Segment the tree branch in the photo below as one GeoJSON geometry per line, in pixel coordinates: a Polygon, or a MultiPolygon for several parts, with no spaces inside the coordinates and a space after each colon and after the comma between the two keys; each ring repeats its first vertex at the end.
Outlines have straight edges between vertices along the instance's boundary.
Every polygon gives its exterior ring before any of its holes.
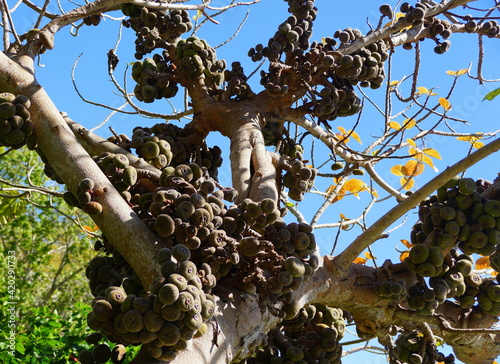
{"type": "MultiPolygon", "coordinates": [[[[17,94],[22,94],[30,98],[31,104],[30,110],[35,132],[39,146],[55,171],[73,193],[76,193],[77,187],[81,180],[87,177],[92,179],[95,185],[107,191],[97,200],[103,207],[102,214],[90,215],[96,224],[111,243],[130,264],[140,278],[146,288],[159,273],[159,269],[154,260],[155,253],[161,247],[155,236],[132,210],[95,163],[78,141],[57,109],[43,89],[36,81],[33,75],[0,52],[0,80],[5,90],[17,94]]],[[[33,60],[24,60],[27,65],[33,60]]]]}
{"type": "Polygon", "coordinates": [[[335,259],[335,264],[338,270],[346,272],[352,261],[365,249],[369,246],[381,235],[383,231],[407,212],[415,207],[428,196],[453,177],[490,155],[496,152],[500,149],[500,138],[499,138],[481,148],[445,170],[431,180],[402,202],[397,205],[385,214],[363,233],[359,236],[341,253],[335,259]]]}

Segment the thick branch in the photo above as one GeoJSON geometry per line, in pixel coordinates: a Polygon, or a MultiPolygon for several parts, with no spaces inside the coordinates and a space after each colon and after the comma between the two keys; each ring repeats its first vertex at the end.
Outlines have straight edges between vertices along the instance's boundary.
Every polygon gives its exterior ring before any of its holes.
{"type": "Polygon", "coordinates": [[[438,175],[409,197],[386,213],[369,228],[359,236],[340,254],[335,259],[335,263],[340,271],[345,271],[359,254],[374,242],[383,232],[387,228],[428,196],[453,177],[457,175],[481,160],[496,152],[500,149],[500,138],[490,143],[448,168],[438,175]]]}
{"type": "MultiPolygon", "coordinates": [[[[391,25],[374,31],[368,35],[352,43],[345,47],[342,47],[338,50],[343,54],[350,54],[370,44],[382,39],[386,39],[397,33],[405,28],[409,25],[407,21],[405,21],[404,17],[391,25]]],[[[445,1],[431,8],[426,11],[426,17],[434,16],[448,10],[464,5],[475,0],[451,0],[449,1],[445,1]]],[[[418,27],[417,30],[412,29],[409,31],[420,32],[423,27],[418,27]]],[[[399,43],[400,44],[406,42],[406,40],[399,43]]]]}
{"type": "Polygon", "coordinates": [[[91,132],[68,117],[63,117],[79,142],[91,156],[99,155],[105,152],[108,152],[116,154],[122,154],[126,155],[130,162],[130,165],[134,166],[136,169],[145,171],[152,179],[159,180],[160,175],[160,171],[155,167],[115,144],[108,141],[91,132]]]}
{"type": "MultiPolygon", "coordinates": [[[[306,278],[300,289],[293,293],[293,300],[302,306],[312,303],[322,303],[348,311],[354,317],[355,323],[374,328],[373,334],[385,335],[390,327],[394,325],[404,327],[409,330],[418,329],[423,322],[427,322],[434,333],[444,338],[446,342],[454,348],[459,357],[471,364],[487,364],[487,357],[494,357],[499,354],[499,346],[494,344],[498,334],[490,328],[496,320],[495,316],[487,315],[478,310],[471,314],[465,315],[467,311],[450,302],[444,303],[437,311],[442,316],[421,316],[400,306],[395,302],[377,297],[372,287],[373,283],[388,274],[405,281],[407,286],[417,283],[416,277],[398,265],[388,265],[378,269],[358,264],[351,264],[347,275],[339,277],[332,263],[332,257],[325,257],[324,263],[320,260],[320,266],[312,276],[306,278]],[[455,327],[474,330],[453,330],[443,322],[455,327]],[[481,349],[481,354],[474,355],[476,348],[481,349]],[[479,328],[485,328],[486,332],[480,332],[479,328]]],[[[232,287],[230,291],[218,292],[221,297],[218,302],[216,315],[209,323],[209,329],[206,334],[190,343],[187,350],[181,352],[172,364],[188,364],[192,363],[223,364],[244,359],[250,353],[263,343],[264,335],[279,322],[278,318],[270,313],[276,310],[270,309],[269,303],[260,301],[252,294],[241,292],[232,287]]],[[[159,364],[161,363],[148,358],[143,354],[132,363],[159,364]]],[[[279,309],[278,303],[273,309],[279,309]]]]}
{"type": "Polygon", "coordinates": [[[106,193],[96,199],[103,207],[103,213],[91,216],[97,225],[110,242],[127,260],[141,279],[143,284],[146,288],[158,274],[158,267],[153,263],[155,253],[159,247],[154,235],[132,210],[80,144],[51,100],[44,90],[36,81],[32,74],[28,72],[1,53],[0,58],[0,81],[4,90],[28,96],[31,101],[30,110],[38,143],[40,148],[56,172],[72,192],[76,193],[79,182],[84,178],[88,177],[94,180],[96,186],[104,189],[106,193]]]}

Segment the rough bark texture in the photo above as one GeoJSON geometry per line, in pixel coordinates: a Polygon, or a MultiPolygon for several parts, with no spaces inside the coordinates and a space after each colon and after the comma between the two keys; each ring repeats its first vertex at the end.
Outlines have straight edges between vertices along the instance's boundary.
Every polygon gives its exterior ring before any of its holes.
{"type": "MultiPolygon", "coordinates": [[[[470,329],[491,327],[498,319],[478,310],[465,310],[452,303],[442,304],[436,316],[421,316],[394,302],[378,298],[371,287],[375,281],[395,275],[412,285],[418,280],[404,265],[387,263],[378,269],[352,263],[353,259],[379,236],[386,226],[381,221],[355,241],[338,257],[326,257],[314,274],[306,278],[300,289],[294,293],[294,300],[302,306],[311,303],[322,303],[348,311],[365,334],[370,334],[384,342],[391,326],[420,329],[425,322],[452,347],[460,360],[472,364],[489,364],[500,352],[500,339],[497,333],[470,329]]],[[[161,246],[157,238],[135,214],[94,162],[90,156],[105,150],[126,153],[115,145],[96,137],[62,116],[35,78],[32,58],[26,55],[18,58],[16,63],[0,52],[0,80],[3,90],[28,96],[32,104],[30,109],[40,149],[71,192],[75,192],[81,179],[88,177],[107,192],[97,199],[103,206],[103,213],[91,216],[103,233],[138,274],[146,288],[159,273],[154,256],[161,246]]],[[[193,138],[202,138],[212,131],[217,131],[231,140],[231,167],[234,187],[239,191],[239,201],[248,197],[256,201],[269,197],[275,200],[279,198],[277,164],[265,149],[261,128],[272,118],[285,117],[303,127],[348,162],[362,165],[370,163],[340,147],[337,139],[318,125],[303,119],[306,110],[291,109],[293,103],[306,94],[306,87],[298,88],[283,98],[272,98],[265,90],[240,103],[210,95],[201,81],[195,85],[186,85],[193,104],[194,119],[187,127],[193,131],[193,138]]],[[[180,352],[174,364],[202,363],[221,364],[244,359],[260,345],[265,343],[266,333],[280,321],[278,314],[282,305],[262,300],[255,294],[242,291],[227,282],[214,290],[217,297],[217,311],[205,335],[189,343],[188,350],[180,352]]],[[[99,0],[72,11],[54,20],[44,31],[54,34],[65,25],[89,15],[116,8],[123,0],[99,0]]],[[[385,218],[389,224],[408,211],[450,177],[464,170],[472,163],[464,163],[438,177],[425,189],[412,195],[392,211],[385,218]]],[[[338,50],[345,55],[375,41],[386,38],[407,26],[402,20],[338,50]]],[[[500,140],[496,140],[466,161],[474,162],[499,149],[500,140]]],[[[412,33],[406,33],[393,41],[394,46],[423,36],[424,29],[417,29],[412,33]]],[[[436,5],[430,13],[436,13],[465,4],[465,0],[459,0],[436,5]]],[[[158,179],[159,171],[140,160],[131,158],[133,164],[158,179]]],[[[160,363],[142,352],[133,363],[153,364],[160,363]]],[[[35,41],[24,51],[33,57],[41,46],[35,41]]]]}
{"type": "MultiPolygon", "coordinates": [[[[453,346],[456,355],[461,361],[471,364],[491,364],[494,358],[500,354],[500,338],[490,333],[471,333],[466,330],[462,332],[444,327],[441,320],[436,316],[422,316],[393,302],[377,297],[372,288],[373,283],[395,273],[409,285],[416,283],[416,277],[408,271],[403,264],[386,264],[378,269],[362,265],[352,264],[347,274],[339,276],[332,263],[333,257],[327,256],[314,275],[305,280],[302,288],[294,293],[294,300],[303,306],[309,303],[322,303],[348,311],[366,334],[370,334],[384,341],[391,326],[405,327],[407,329],[421,329],[426,322],[437,336],[443,337],[447,344],[453,346]]],[[[222,364],[243,359],[259,345],[264,343],[265,333],[279,322],[278,318],[270,313],[280,307],[266,306],[266,302],[260,302],[254,295],[240,291],[235,287],[216,291],[220,296],[217,314],[209,323],[209,330],[204,336],[193,341],[187,350],[180,353],[173,364],[203,363],[222,364]]],[[[448,303],[439,308],[437,314],[454,328],[467,329],[488,327],[498,320],[477,310],[467,311],[452,303],[448,303]]],[[[133,363],[158,364],[163,362],[147,359],[143,353],[133,363]]]]}
{"type": "Polygon", "coordinates": [[[106,192],[96,200],[103,205],[103,213],[90,215],[105,236],[113,237],[112,244],[123,256],[127,257],[134,270],[141,273],[141,281],[146,288],[158,274],[159,269],[154,262],[155,253],[160,247],[156,238],[153,234],[130,208],[78,141],[59,111],[44,90],[36,81],[32,74],[28,72],[7,58],[4,54],[0,52],[0,68],[2,72],[0,76],[5,90],[24,95],[30,98],[31,102],[30,110],[35,132],[39,146],[56,172],[65,183],[68,189],[75,193],[79,182],[85,178],[92,178],[97,188],[103,188],[106,192]]]}

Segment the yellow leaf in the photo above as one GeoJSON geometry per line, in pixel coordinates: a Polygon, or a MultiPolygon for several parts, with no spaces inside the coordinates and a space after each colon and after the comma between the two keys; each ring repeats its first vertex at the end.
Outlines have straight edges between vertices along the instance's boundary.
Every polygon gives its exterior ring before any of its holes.
{"type": "Polygon", "coordinates": [[[479,134],[466,136],[458,137],[457,138],[458,140],[465,141],[469,141],[472,145],[474,148],[478,149],[484,146],[484,143],[482,142],[478,142],[478,140],[482,139],[482,137],[481,133],[477,133],[479,134]]]}
{"type": "Polygon", "coordinates": [[[475,149],[479,149],[484,146],[484,143],[482,142],[477,141],[472,144],[472,145],[475,149]]]}
{"type": "Polygon", "coordinates": [[[451,109],[452,106],[449,101],[445,98],[442,97],[438,99],[439,104],[447,111],[451,109]]]}
{"type": "Polygon", "coordinates": [[[486,269],[491,268],[489,256],[483,256],[485,257],[481,257],[476,260],[475,269],[478,270],[486,269]]]}
{"type": "Polygon", "coordinates": [[[428,94],[431,92],[425,87],[417,87],[417,95],[428,94]]]}
{"type": "Polygon", "coordinates": [[[432,148],[426,148],[422,149],[422,152],[429,156],[433,157],[437,159],[442,159],[439,152],[436,150],[432,148]]]}
{"type": "Polygon", "coordinates": [[[391,173],[397,176],[403,176],[405,175],[404,170],[404,166],[400,165],[396,165],[392,167],[390,171],[391,171],[391,173]]]}
{"type": "Polygon", "coordinates": [[[460,76],[466,73],[467,73],[468,69],[460,69],[462,70],[455,71],[451,71],[451,70],[445,72],[449,75],[456,77],[460,76]]]}
{"type": "Polygon", "coordinates": [[[405,259],[408,255],[409,257],[409,252],[408,250],[403,252],[400,255],[400,261],[403,262],[404,262],[405,259]]]}
{"type": "Polygon", "coordinates": [[[362,143],[358,134],[354,131],[349,131],[350,136],[354,138],[359,144],[363,144],[362,143]]]}
{"type": "Polygon", "coordinates": [[[198,10],[196,15],[194,16],[193,17],[194,21],[195,20],[201,17],[202,15],[202,11],[200,10],[198,10]]]}
{"type": "Polygon", "coordinates": [[[410,156],[412,156],[414,158],[418,159],[421,154],[422,156],[422,153],[416,149],[412,148],[409,148],[409,152],[408,152],[410,156]]]}
{"type": "Polygon", "coordinates": [[[406,140],[412,147],[416,148],[416,144],[414,140],[410,139],[406,139],[406,140]]]}
{"type": "Polygon", "coordinates": [[[455,139],[462,141],[467,141],[472,142],[478,139],[474,136],[470,135],[471,136],[466,136],[458,137],[455,139]]]}
{"type": "Polygon", "coordinates": [[[344,214],[340,213],[339,216],[340,214],[340,219],[342,220],[346,220],[346,218],[344,214]]]}
{"type": "Polygon", "coordinates": [[[401,187],[402,185],[405,190],[410,190],[414,185],[414,179],[410,177],[401,177],[400,181],[401,187]]]}
{"type": "MultiPolygon", "coordinates": [[[[334,203],[344,198],[345,194],[345,192],[344,188],[341,188],[337,195],[338,196],[335,196],[331,202],[332,203],[334,203]]],[[[327,196],[331,194],[333,192],[337,185],[333,185],[329,186],[325,192],[326,192],[327,196]]]]}
{"type": "MultiPolygon", "coordinates": [[[[394,19],[384,25],[384,27],[390,26],[391,25],[395,23],[398,19],[405,16],[405,14],[398,12],[397,14],[396,12],[394,19]]],[[[410,26],[409,26],[404,29],[409,29],[412,27],[410,26]]]]}
{"type": "Polygon", "coordinates": [[[332,193],[336,186],[337,185],[330,185],[325,192],[328,195],[332,193]]]}
{"type": "Polygon", "coordinates": [[[388,123],[388,126],[393,129],[398,130],[402,129],[401,128],[401,126],[398,122],[394,121],[392,121],[388,123]]]}
{"type": "Polygon", "coordinates": [[[343,188],[347,191],[355,193],[361,192],[367,189],[364,182],[358,179],[354,179],[354,178],[349,180],[344,184],[343,188]]]}
{"type": "Polygon", "coordinates": [[[377,258],[373,256],[370,252],[364,252],[364,255],[368,261],[369,260],[377,259],[377,258]]]}
{"type": "Polygon", "coordinates": [[[353,263],[360,264],[362,264],[366,263],[367,260],[365,258],[361,257],[356,257],[358,258],[354,259],[353,263]]]}
{"type": "Polygon", "coordinates": [[[433,96],[438,94],[431,91],[433,90],[430,90],[424,87],[417,87],[417,91],[416,94],[417,96],[421,95],[426,94],[430,96],[433,96]]]}
{"type": "Polygon", "coordinates": [[[404,239],[399,240],[408,248],[410,248],[414,245],[412,244],[408,241],[409,240],[404,239]]]}
{"type": "Polygon", "coordinates": [[[397,80],[394,81],[391,81],[389,84],[390,87],[393,87],[399,84],[401,82],[397,80]]]}
{"type": "Polygon", "coordinates": [[[413,119],[406,119],[403,123],[403,127],[407,129],[410,129],[416,125],[416,121],[413,119]]]}
{"type": "Polygon", "coordinates": [[[429,156],[421,154],[419,160],[428,165],[432,168],[437,172],[438,171],[436,167],[434,166],[433,161],[429,156]]]}
{"type": "Polygon", "coordinates": [[[338,126],[337,129],[343,134],[347,134],[346,129],[341,126],[338,126]]]}
{"type": "Polygon", "coordinates": [[[408,176],[412,176],[412,177],[420,175],[423,171],[424,170],[424,166],[422,162],[413,159],[408,161],[405,165],[405,175],[408,176]]]}
{"type": "Polygon", "coordinates": [[[341,133],[337,133],[335,134],[338,139],[342,142],[344,143],[348,143],[350,139],[351,138],[346,138],[346,135],[341,133]]]}

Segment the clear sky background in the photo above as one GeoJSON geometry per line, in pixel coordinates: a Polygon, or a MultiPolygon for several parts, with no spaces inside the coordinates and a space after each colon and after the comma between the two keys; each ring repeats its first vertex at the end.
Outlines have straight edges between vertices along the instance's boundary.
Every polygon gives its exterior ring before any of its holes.
{"type": "MultiPolygon", "coordinates": [[[[102,123],[110,114],[109,110],[82,102],[71,84],[71,71],[74,63],[81,54],[75,73],[75,81],[81,93],[89,100],[115,107],[122,105],[124,101],[117,93],[107,74],[107,52],[117,44],[120,22],[104,18],[98,27],[80,27],[77,38],[70,34],[68,26],[55,37],[55,49],[40,56],[37,77],[61,111],[66,111],[72,119],[91,129],[102,123]]],[[[234,9],[217,18],[220,26],[208,22],[197,35],[204,38],[214,47],[225,42],[237,30],[244,18],[248,16],[236,38],[216,50],[219,57],[226,60],[228,65],[235,60],[241,61],[248,75],[258,66],[246,56],[248,49],[259,43],[266,44],[277,28],[288,16],[286,1],[263,1],[258,4],[234,9]]],[[[452,45],[450,51],[442,55],[433,54],[433,41],[427,39],[421,44],[422,58],[418,86],[435,89],[434,103],[447,94],[454,78],[445,72],[471,67],[472,74],[476,75],[477,59],[477,36],[468,34],[456,34],[451,37],[452,45]]],[[[500,99],[490,102],[482,100],[486,93],[500,86],[498,83],[481,85],[464,75],[460,77],[456,90],[449,100],[453,106],[449,113],[452,117],[469,120],[467,124],[454,122],[449,123],[458,132],[486,132],[500,129],[498,110],[500,99]]],[[[353,0],[347,2],[317,0],[318,18],[314,25],[312,41],[331,36],[338,29],[349,27],[360,29],[364,34],[378,24],[381,1],[353,0]]],[[[387,258],[397,262],[399,255],[395,248],[404,249],[399,239],[409,239],[409,230],[416,221],[415,211],[408,213],[406,224],[390,234],[389,238],[377,242],[371,247],[379,265],[387,258]]],[[[466,142],[444,137],[432,137],[425,146],[437,149],[441,154],[443,160],[433,160],[440,171],[466,156],[470,145],[466,142]]],[[[348,143],[351,147],[363,150],[383,129],[384,119],[369,102],[365,101],[363,116],[357,130],[364,145],[360,146],[353,140],[348,143]]],[[[368,202],[371,195],[363,191],[360,201],[351,196],[330,207],[318,223],[338,222],[340,212],[350,219],[359,216],[368,202]]],[[[130,135],[134,126],[151,126],[160,120],[149,120],[136,116],[117,114],[95,132],[104,137],[110,136],[109,127],[130,135]]],[[[123,84],[125,67],[134,61],[134,31],[123,28],[117,52],[120,62],[115,72],[116,78],[123,84]]],[[[485,38],[484,78],[489,79],[500,78],[498,63],[500,52],[498,41],[485,38]]],[[[397,48],[393,60],[392,80],[399,80],[413,72],[414,52],[397,48]]],[[[500,155],[497,153],[469,170],[466,176],[493,180],[500,171],[500,155]]],[[[21,6],[14,14],[18,33],[28,31],[36,19],[35,15],[21,6]]],[[[337,235],[337,230],[321,229],[316,231],[321,254],[329,254],[337,235]]],[[[308,221],[324,200],[321,195],[308,195],[305,201],[298,205],[308,221]]],[[[383,202],[377,203],[365,220],[368,227],[397,202],[393,197],[383,202]]],[[[359,353],[345,358],[343,363],[386,363],[385,357],[359,353]]],[[[395,187],[399,188],[399,178],[389,173],[389,168],[400,162],[390,161],[377,164],[378,173],[395,187]]],[[[358,227],[341,233],[338,241],[337,252],[346,246],[362,231],[358,227]]],[[[173,110],[167,101],[161,100],[153,105],[137,103],[146,109],[167,114],[173,110]]],[[[355,117],[337,119],[329,124],[334,128],[341,126],[348,130],[355,126],[355,117]]],[[[376,90],[364,89],[368,96],[383,108],[384,88],[376,90]]],[[[208,144],[218,144],[227,153],[229,142],[217,134],[209,137],[208,144]]],[[[416,181],[416,187],[421,186],[437,173],[427,166],[424,172],[416,181]]],[[[230,185],[230,169],[227,163],[219,170],[221,185],[230,185]]],[[[316,144],[316,165],[324,162],[329,151],[316,144]]],[[[493,1],[480,0],[473,3],[476,8],[493,6],[493,1]]],[[[258,71],[250,82],[256,93],[260,90],[258,71]]],[[[333,182],[329,179],[318,182],[318,189],[324,191],[333,182]]],[[[182,111],[182,99],[179,94],[173,101],[177,111],[182,111]]],[[[129,74],[125,76],[128,91],[133,91],[134,83],[129,74]]],[[[410,84],[408,80],[402,87],[404,97],[408,95],[410,84]]],[[[60,2],[66,12],[74,7],[70,2],[60,2]]],[[[213,1],[214,6],[228,5],[229,1],[213,1]]],[[[402,105],[394,103],[394,115],[401,110],[402,105]]],[[[55,5],[50,4],[48,12],[59,12],[55,5]]],[[[377,187],[380,198],[388,194],[377,187]]],[[[312,140],[307,138],[304,145],[307,150],[312,140]]],[[[110,16],[121,17],[121,12],[114,12],[110,16]]],[[[427,125],[432,125],[438,119],[430,119],[427,125]]],[[[394,119],[402,124],[404,116],[394,119]]],[[[465,14],[460,8],[456,13],[465,14]]],[[[386,2],[394,6],[396,1],[386,2]]],[[[311,155],[305,152],[306,159],[311,155]]],[[[371,344],[378,344],[374,339],[371,344]]]]}

